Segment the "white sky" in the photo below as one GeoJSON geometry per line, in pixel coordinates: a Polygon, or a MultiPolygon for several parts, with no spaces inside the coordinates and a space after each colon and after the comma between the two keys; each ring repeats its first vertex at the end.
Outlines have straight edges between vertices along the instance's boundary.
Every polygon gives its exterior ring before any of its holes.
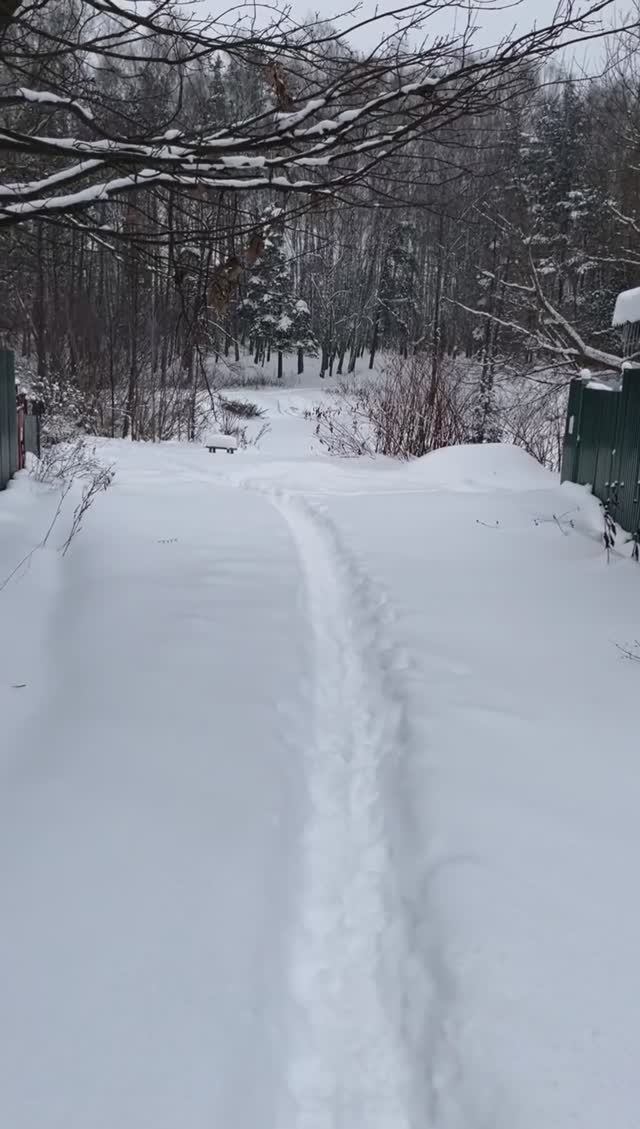
{"type": "MultiPolygon", "coordinates": [[[[531,29],[533,25],[543,26],[551,23],[559,0],[521,0],[511,3],[507,0],[471,0],[474,11],[474,22],[479,30],[473,40],[477,46],[489,46],[513,31],[518,35],[531,29]]],[[[466,27],[468,15],[468,3],[463,0],[430,0],[435,11],[425,26],[431,36],[452,34],[466,27]]],[[[350,7],[354,0],[266,0],[275,7],[284,7],[287,3],[295,19],[302,20],[317,13],[320,17],[330,19],[350,7]]],[[[359,12],[340,21],[340,26],[346,27],[374,14],[376,7],[382,12],[408,0],[361,0],[359,12]]],[[[354,38],[355,44],[365,50],[372,50],[383,35],[383,27],[387,33],[392,30],[392,22],[380,22],[358,31],[354,38]]],[[[602,57],[602,43],[581,48],[576,53],[576,62],[587,66],[602,57]]],[[[604,14],[603,19],[608,25],[613,23],[616,13],[628,10],[634,0],[612,0],[611,9],[604,14]]],[[[200,12],[203,7],[213,14],[218,10],[215,0],[201,0],[200,12]]],[[[579,0],[583,10],[590,6],[591,0],[579,0]]],[[[259,23],[266,13],[258,14],[259,23]]],[[[248,4],[247,11],[253,11],[248,4]]]]}
{"type": "MultiPolygon", "coordinates": [[[[531,30],[534,24],[541,27],[551,23],[558,6],[558,0],[522,0],[518,3],[501,0],[482,0],[480,5],[473,5],[473,22],[478,28],[475,41],[478,46],[488,46],[499,41],[502,36],[512,33],[521,34],[531,30]]],[[[431,35],[445,35],[464,30],[468,20],[468,4],[463,2],[455,6],[447,0],[435,0],[434,7],[441,10],[435,12],[426,25],[431,35]]],[[[341,10],[334,0],[320,0],[320,4],[310,4],[308,0],[293,0],[292,9],[296,16],[302,17],[317,8],[322,15],[341,10]]],[[[380,37],[380,25],[374,25],[358,33],[364,47],[373,48],[380,37]]],[[[362,0],[361,10],[363,14],[373,14],[377,6],[380,11],[391,8],[397,0],[384,0],[376,5],[375,0],[362,0]]],[[[622,11],[620,2],[611,4],[611,11],[604,14],[603,19],[607,26],[614,22],[616,10],[622,11]]],[[[594,45],[580,50],[593,56],[594,45]]],[[[582,0],[582,10],[590,7],[590,0],[582,0]]]]}

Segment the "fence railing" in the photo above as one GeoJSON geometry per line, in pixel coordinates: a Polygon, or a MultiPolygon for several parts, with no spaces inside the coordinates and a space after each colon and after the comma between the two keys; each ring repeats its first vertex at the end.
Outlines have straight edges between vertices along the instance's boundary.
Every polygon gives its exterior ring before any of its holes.
{"type": "Polygon", "coordinates": [[[626,366],[623,371],[621,384],[618,388],[605,385],[595,378],[586,381],[582,378],[571,381],[562,462],[561,479],[591,486],[593,492],[603,503],[608,504],[616,521],[626,529],[633,533],[640,528],[640,367],[626,366]]]}

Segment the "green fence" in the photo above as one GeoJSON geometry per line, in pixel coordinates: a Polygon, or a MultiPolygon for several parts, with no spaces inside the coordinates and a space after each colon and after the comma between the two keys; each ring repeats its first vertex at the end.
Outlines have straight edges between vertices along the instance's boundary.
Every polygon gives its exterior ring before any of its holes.
{"type": "Polygon", "coordinates": [[[640,367],[629,367],[624,369],[621,387],[617,389],[602,385],[597,381],[573,380],[570,390],[562,463],[562,479],[591,486],[595,495],[604,503],[609,503],[616,521],[632,533],[640,528],[640,367]]]}
{"type": "Polygon", "coordinates": [[[5,488],[18,467],[18,444],[16,395],[14,365],[14,354],[9,350],[0,349],[0,490],[5,488]]]}

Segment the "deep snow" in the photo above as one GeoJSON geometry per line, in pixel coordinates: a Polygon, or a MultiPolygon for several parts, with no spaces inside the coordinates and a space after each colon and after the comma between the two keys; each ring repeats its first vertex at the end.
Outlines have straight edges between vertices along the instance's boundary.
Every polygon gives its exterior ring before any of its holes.
{"type": "MultiPolygon", "coordinates": [[[[0,594],[0,898],[0,1125],[21,1129],[401,1129],[588,1129],[633,1126],[640,1103],[637,1024],[640,913],[634,898],[640,792],[634,745],[638,669],[615,646],[634,641],[639,573],[625,549],[606,566],[597,503],[578,488],[565,486],[512,448],[456,449],[405,465],[379,460],[333,460],[321,451],[304,414],[317,393],[267,389],[242,392],[267,410],[271,429],[260,447],[222,460],[193,445],[103,444],[118,473],[64,560],[56,551],[69,516],[0,594]]],[[[41,538],[57,499],[22,475],[0,499],[0,581],[41,538]]]]}

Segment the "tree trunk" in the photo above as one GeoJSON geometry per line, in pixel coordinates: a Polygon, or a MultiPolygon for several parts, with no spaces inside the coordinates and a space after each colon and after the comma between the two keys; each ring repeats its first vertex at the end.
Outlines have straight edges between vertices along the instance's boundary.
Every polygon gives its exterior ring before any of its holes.
{"type": "Polygon", "coordinates": [[[374,320],[371,347],[369,361],[369,369],[372,370],[373,368],[378,345],[379,329],[379,324],[380,314],[379,309],[377,309],[374,320]]]}
{"type": "Polygon", "coordinates": [[[47,369],[46,326],[46,293],[43,225],[39,224],[37,228],[37,250],[38,266],[36,292],[35,330],[37,357],[37,374],[40,381],[45,377],[47,369]]]}

